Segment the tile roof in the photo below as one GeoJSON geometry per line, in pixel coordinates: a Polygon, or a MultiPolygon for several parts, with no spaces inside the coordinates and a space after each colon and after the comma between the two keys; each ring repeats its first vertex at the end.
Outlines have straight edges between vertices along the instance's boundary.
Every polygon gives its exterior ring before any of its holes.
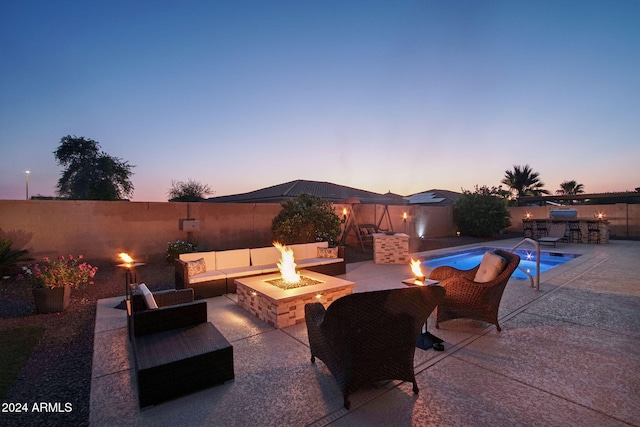
{"type": "Polygon", "coordinates": [[[225,203],[279,203],[283,201],[295,198],[304,193],[310,194],[335,203],[340,203],[349,198],[357,198],[361,203],[368,204],[381,204],[402,205],[407,203],[402,196],[391,193],[381,194],[359,189],[327,182],[300,180],[296,180],[245,193],[210,198],[206,201],[212,202],[225,203]]]}

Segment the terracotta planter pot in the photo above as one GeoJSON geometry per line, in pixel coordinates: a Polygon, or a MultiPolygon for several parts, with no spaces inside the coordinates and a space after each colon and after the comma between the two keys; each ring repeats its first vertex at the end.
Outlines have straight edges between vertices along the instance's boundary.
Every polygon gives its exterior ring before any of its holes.
{"type": "Polygon", "coordinates": [[[32,289],[36,308],[38,313],[48,313],[64,311],[68,306],[70,302],[70,293],[71,291],[69,286],[50,289],[46,288],[38,288],[32,289]]]}

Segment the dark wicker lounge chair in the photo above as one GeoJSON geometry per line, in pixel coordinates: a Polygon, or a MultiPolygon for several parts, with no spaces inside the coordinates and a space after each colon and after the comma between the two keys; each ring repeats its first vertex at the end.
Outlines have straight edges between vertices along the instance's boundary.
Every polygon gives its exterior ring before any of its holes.
{"type": "Polygon", "coordinates": [[[139,402],[140,407],[152,405],[219,384],[234,378],[233,348],[220,332],[207,319],[207,306],[205,301],[193,302],[193,288],[175,291],[155,292],[154,297],[159,309],[148,310],[142,295],[133,292],[131,299],[127,301],[128,310],[129,332],[136,368],[139,402]]]}
{"type": "Polygon", "coordinates": [[[513,253],[495,249],[494,253],[506,259],[507,263],[503,270],[494,280],[484,283],[479,283],[473,281],[480,265],[470,270],[461,270],[448,266],[439,267],[433,270],[429,278],[440,281],[440,285],[446,289],[446,297],[436,310],[436,328],[440,328],[438,323],[459,318],[468,318],[487,322],[495,325],[498,331],[502,331],[498,322],[498,311],[503,292],[510,277],[519,264],[520,257],[513,253]]]}
{"type": "Polygon", "coordinates": [[[445,290],[438,286],[426,286],[350,294],[335,301],[326,309],[319,303],[305,304],[305,314],[311,352],[311,363],[318,357],[323,361],[338,383],[343,394],[345,408],[350,409],[349,395],[362,386],[382,380],[399,380],[412,382],[415,394],[419,391],[414,372],[414,355],[417,341],[426,320],[437,304],[443,301],[445,290]]]}

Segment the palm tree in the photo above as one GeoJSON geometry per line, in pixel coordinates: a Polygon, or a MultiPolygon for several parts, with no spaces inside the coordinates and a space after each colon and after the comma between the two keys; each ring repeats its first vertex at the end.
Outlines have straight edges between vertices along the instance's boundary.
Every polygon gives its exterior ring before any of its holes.
{"type": "Polygon", "coordinates": [[[584,184],[578,184],[574,179],[570,181],[566,181],[560,184],[560,189],[555,191],[557,195],[575,195],[584,193],[584,184]]]}
{"type": "MultiPolygon", "coordinates": [[[[579,184],[574,180],[569,181],[565,181],[560,184],[560,189],[555,191],[557,195],[575,195],[584,193],[584,184],[579,184]]],[[[573,204],[574,200],[569,200],[569,204],[573,204]]]]}
{"type": "Polygon", "coordinates": [[[508,186],[514,191],[515,191],[518,198],[526,196],[539,196],[543,194],[549,194],[549,191],[543,189],[544,183],[539,180],[539,173],[532,171],[531,167],[528,164],[523,167],[514,165],[513,170],[509,170],[505,171],[505,178],[500,182],[508,186]]]}

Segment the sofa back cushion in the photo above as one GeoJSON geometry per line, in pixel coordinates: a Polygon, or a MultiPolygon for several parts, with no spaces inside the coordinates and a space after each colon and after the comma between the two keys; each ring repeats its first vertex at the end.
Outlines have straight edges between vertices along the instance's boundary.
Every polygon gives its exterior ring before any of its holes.
{"type": "Polygon", "coordinates": [[[291,249],[293,252],[295,261],[309,258],[307,252],[307,244],[295,244],[293,245],[287,245],[287,248],[291,249]]]}
{"type": "Polygon", "coordinates": [[[211,252],[207,252],[187,253],[179,255],[179,259],[186,262],[194,261],[198,261],[199,259],[203,259],[206,266],[206,271],[211,271],[216,270],[216,253],[212,251],[211,252]]]}
{"type": "Polygon", "coordinates": [[[250,249],[251,265],[255,266],[262,265],[269,265],[278,263],[281,257],[280,252],[276,247],[272,246],[271,247],[257,248],[250,249]]]}
{"type": "Polygon", "coordinates": [[[229,250],[216,252],[216,270],[222,270],[232,268],[244,267],[248,267],[250,264],[250,249],[237,249],[233,250],[229,250]]]}

